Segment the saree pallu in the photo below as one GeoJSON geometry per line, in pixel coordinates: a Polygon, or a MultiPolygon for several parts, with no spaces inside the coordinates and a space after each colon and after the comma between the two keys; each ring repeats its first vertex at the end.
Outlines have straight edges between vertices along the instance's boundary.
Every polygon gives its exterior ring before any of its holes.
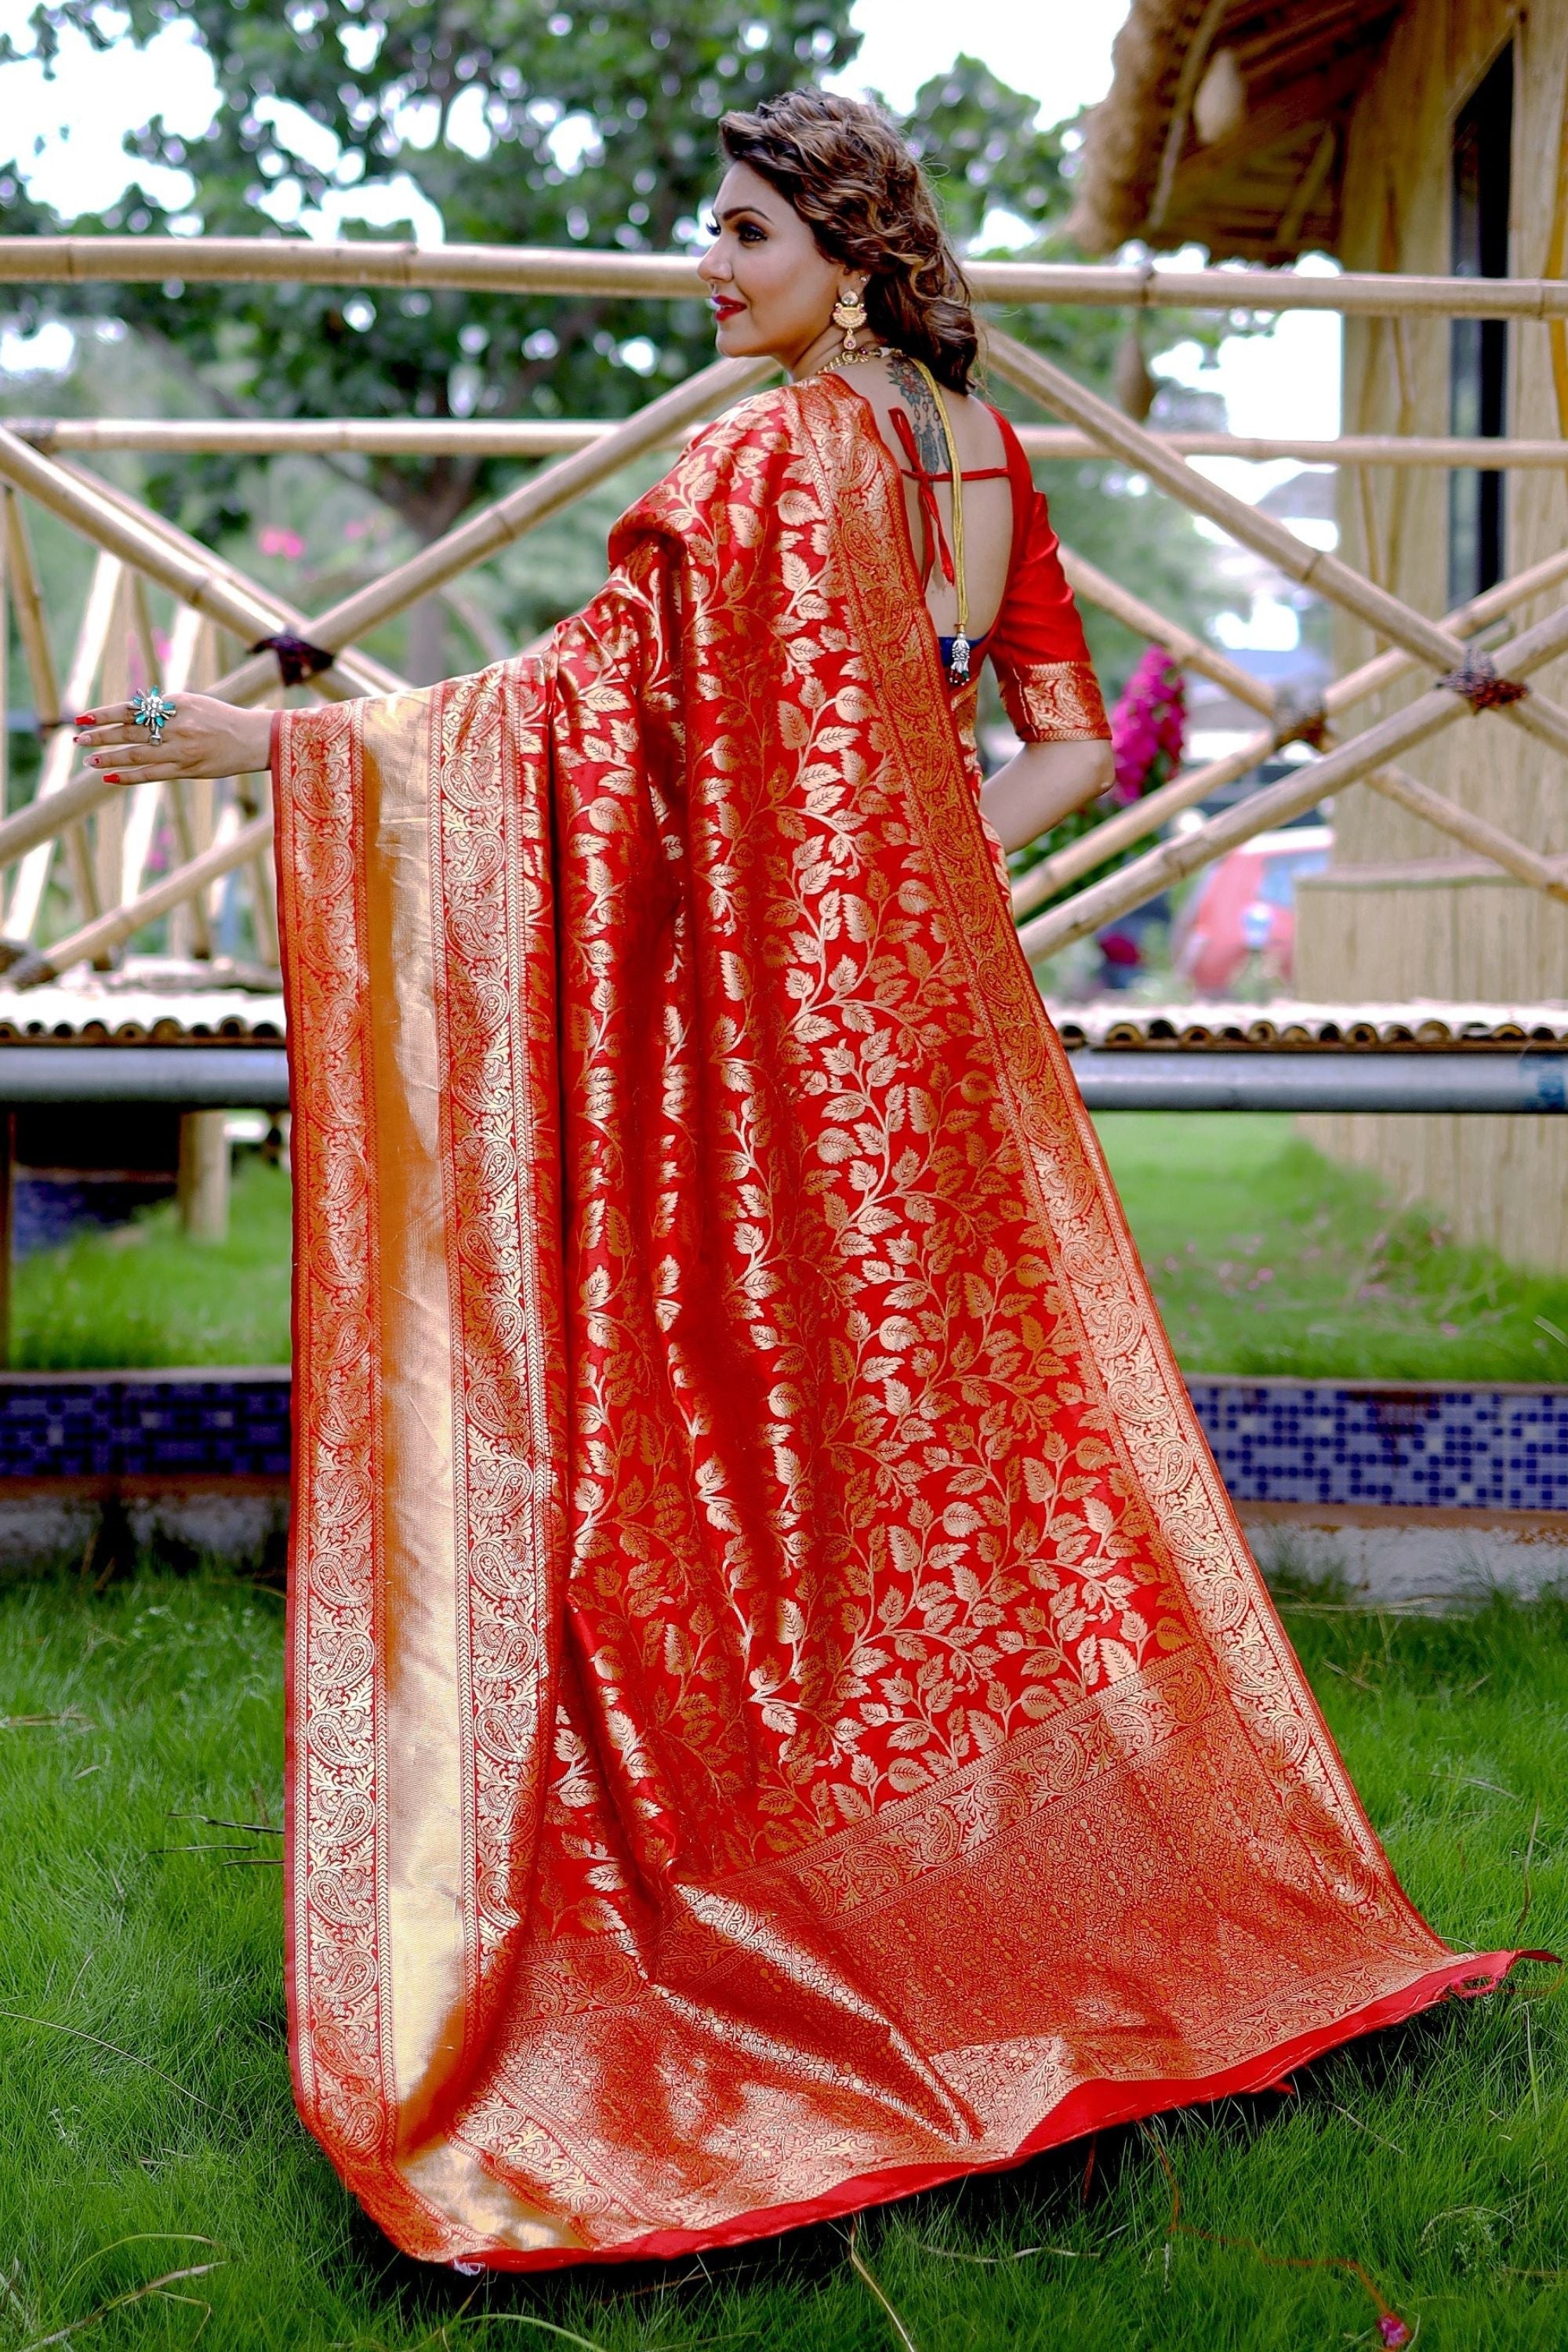
{"type": "Polygon", "coordinates": [[[1245,1546],[1175,1369],[1088,1119],[1011,927],[915,574],[897,474],[854,394],[833,378],[749,401],[705,435],[617,529],[608,586],[533,659],[412,695],[289,716],[275,757],[294,1113],[296,1421],[288,1728],[289,2032],[299,2107],[348,2185],[402,2248],[426,2259],[517,2267],[689,2252],[855,2209],[1174,2105],[1273,2084],[1313,2052],[1500,1975],[1510,1956],[1452,1954],[1405,1899],[1349,1783],[1245,1546]]]}

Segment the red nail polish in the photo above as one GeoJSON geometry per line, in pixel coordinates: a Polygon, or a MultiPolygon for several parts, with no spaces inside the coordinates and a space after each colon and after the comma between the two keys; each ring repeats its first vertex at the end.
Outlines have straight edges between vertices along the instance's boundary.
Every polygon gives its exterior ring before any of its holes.
{"type": "Polygon", "coordinates": [[[115,772],[105,772],[102,780],[114,785],[121,782],[121,776],[115,772]]]}
{"type": "Polygon", "coordinates": [[[73,723],[79,728],[89,727],[94,724],[94,715],[90,713],[78,716],[73,723]]]}

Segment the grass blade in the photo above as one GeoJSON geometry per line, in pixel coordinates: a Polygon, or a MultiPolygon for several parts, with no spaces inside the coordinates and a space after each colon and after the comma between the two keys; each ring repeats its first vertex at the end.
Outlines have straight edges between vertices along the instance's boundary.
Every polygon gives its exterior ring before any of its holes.
{"type": "Polygon", "coordinates": [[[188,2089],[150,2060],[85,2030],[0,2007],[0,2018],[29,2025],[79,2040],[117,2055],[154,2074],[193,2103],[214,2113],[211,2104],[188,2089]]]}

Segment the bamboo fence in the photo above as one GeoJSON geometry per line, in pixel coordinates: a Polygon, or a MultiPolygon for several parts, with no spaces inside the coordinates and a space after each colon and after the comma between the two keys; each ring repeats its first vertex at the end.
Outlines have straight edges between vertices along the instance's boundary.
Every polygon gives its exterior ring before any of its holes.
{"type": "MultiPolygon", "coordinates": [[[[707,293],[694,257],[604,251],[287,237],[83,236],[78,237],[0,236],[0,283],[163,283],[174,292],[193,282],[283,283],[638,299],[704,299],[707,293]]],[[[1147,263],[1131,267],[984,261],[965,267],[973,296],[982,304],[1198,309],[1249,313],[1310,310],[1391,317],[1568,318],[1568,282],[1552,278],[1479,278],[1366,272],[1318,276],[1251,268],[1175,269],[1147,263]]]]}
{"type": "MultiPolygon", "coordinates": [[[[477,420],[468,419],[163,419],[108,416],[97,418],[10,418],[7,427],[36,449],[49,456],[123,451],[169,455],[471,456],[496,459],[553,457],[590,447],[616,429],[613,422],[578,419],[477,420]]],[[[1560,440],[1374,435],[1345,436],[1332,440],[1244,436],[1215,432],[1160,430],[1153,435],[1162,448],[1181,457],[1225,457],[1259,464],[1284,461],[1323,467],[1380,467],[1562,471],[1566,458],[1560,440]]],[[[1090,435],[1067,427],[1024,425],[1017,432],[1026,454],[1037,462],[1079,460],[1105,455],[1090,435]]],[[[673,435],[664,446],[681,446],[673,435]]]]}
{"type": "MultiPolygon", "coordinates": [[[[332,651],[308,690],[331,698],[402,691],[405,681],[355,643],[434,593],[464,612],[460,577],[648,453],[678,446],[725,404],[769,376],[768,362],[720,361],[622,421],[15,419],[0,429],[0,624],[8,607],[46,749],[36,798],[0,819],[0,872],[12,874],[0,926],[0,965],[19,986],[116,956],[146,925],[167,919],[172,945],[198,959],[213,953],[228,893],[242,880],[251,941],[264,962],[278,955],[264,786],[243,777],[121,791],[76,765],[62,717],[141,687],[200,688],[248,705],[279,698],[276,658],[243,649],[283,631],[332,651]],[[310,615],[74,460],[114,448],[174,453],[478,454],[551,461],[416,556],[310,615]],[[95,550],[91,583],[61,684],[27,508],[42,508],[95,550]],[[162,655],[150,620],[149,588],[173,599],[174,618],[162,655]]],[[[1342,741],[1333,730],[1357,705],[1414,674],[1460,671],[1476,634],[1568,582],[1565,549],[1436,621],[1213,481],[1190,460],[1217,456],[1352,466],[1564,467],[1565,443],[1367,434],[1329,442],[1151,432],[1037,353],[994,328],[989,364],[1055,419],[1021,429],[1036,458],[1110,458],[1369,626],[1385,648],[1331,685],[1315,714],[1280,713],[1257,677],[1068,549],[1062,559],[1075,591],[1228,692],[1260,722],[1234,753],[1180,776],[1030,871],[1013,894],[1026,951],[1044,957],[1092,932],[1230,849],[1358,782],[1398,803],[1495,871],[1568,903],[1568,866],[1422,783],[1395,761],[1470,714],[1471,704],[1444,686],[1342,741]],[[1293,775],[1152,846],[1096,886],[1074,888],[1085,877],[1300,737],[1314,747],[1293,775]]],[[[110,238],[0,239],[0,283],[226,280],[689,298],[702,291],[692,263],[683,257],[324,241],[110,238]]],[[[1382,316],[1568,319],[1568,283],[987,263],[970,273],[984,302],[1205,307],[1250,312],[1307,309],[1382,316]]],[[[1568,647],[1568,606],[1495,649],[1498,666],[1520,681],[1568,647]]],[[[1568,753],[1568,710],[1534,690],[1485,713],[1568,753]]],[[[0,691],[10,633],[0,625],[0,691]]]]}

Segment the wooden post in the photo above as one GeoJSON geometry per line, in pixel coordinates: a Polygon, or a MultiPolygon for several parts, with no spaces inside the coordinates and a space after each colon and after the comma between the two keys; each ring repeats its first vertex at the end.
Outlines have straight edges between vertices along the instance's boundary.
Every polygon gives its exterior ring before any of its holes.
{"type": "Polygon", "coordinates": [[[190,1240],[205,1244],[224,1243],[228,1234],[230,1155],[226,1134],[226,1114],[219,1109],[186,1112],[181,1118],[177,1201],[182,1228],[190,1240]]]}

